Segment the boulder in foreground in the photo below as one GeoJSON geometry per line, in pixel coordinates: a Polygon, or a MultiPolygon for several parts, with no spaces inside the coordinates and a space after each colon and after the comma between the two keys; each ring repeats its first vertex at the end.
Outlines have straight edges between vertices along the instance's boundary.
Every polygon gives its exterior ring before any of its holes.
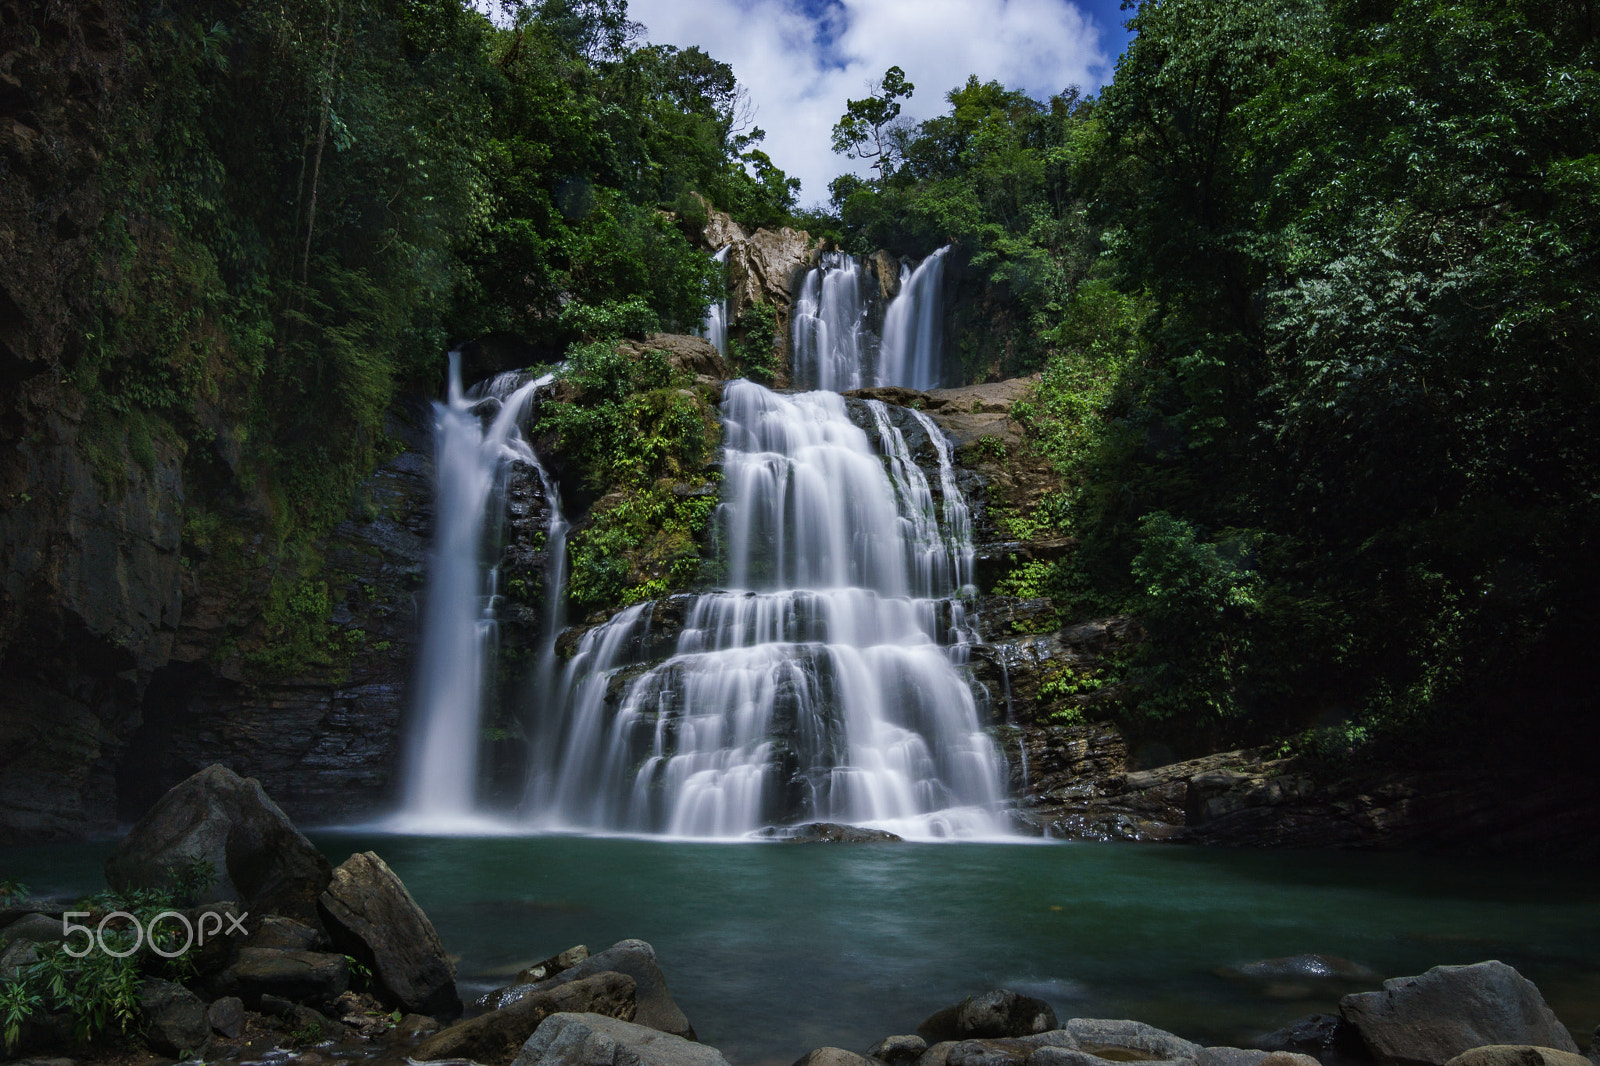
{"type": "Polygon", "coordinates": [[[432,924],[392,870],[374,852],[357,853],[336,868],[320,900],[326,925],[337,949],[369,962],[381,996],[408,1012],[450,1019],[461,1014],[461,1004],[455,984],[455,971],[432,924]]]}
{"type": "Polygon", "coordinates": [[[249,910],[270,912],[313,923],[317,921],[317,898],[329,882],[330,864],[252,778],[242,778],[222,765],[213,765],[184,780],[164,794],[120,843],[105,864],[108,883],[119,892],[170,887],[186,868],[197,863],[208,865],[215,879],[199,898],[203,901],[240,900],[249,910]]]}
{"type": "Polygon", "coordinates": [[[1051,1007],[1043,1001],[1004,989],[997,989],[974,996],[936,1012],[920,1024],[916,1033],[930,1044],[955,1040],[1027,1036],[1057,1029],[1057,1019],[1051,1007]]]}
{"type": "Polygon", "coordinates": [[[648,1027],[595,1014],[559,1013],[546,1018],[518,1054],[511,1066],[730,1066],[723,1055],[714,1048],[648,1027]]]}
{"type": "Polygon", "coordinates": [[[1591,1066],[1590,1060],[1582,1055],[1550,1048],[1525,1045],[1490,1045],[1470,1050],[1452,1059],[1447,1066],[1591,1066]]]}
{"type": "Polygon", "coordinates": [[[635,1013],[634,980],[623,973],[608,972],[528,994],[497,1010],[466,1020],[429,1037],[411,1051],[408,1057],[417,1062],[445,1059],[465,1059],[488,1066],[509,1066],[525,1043],[547,1017],[560,1013],[596,1014],[631,1022],[635,1013]]]}
{"type": "Polygon", "coordinates": [[[1340,1000],[1341,1015],[1355,1027],[1368,1051],[1383,1066],[1440,1066],[1468,1051],[1488,1045],[1529,1045],[1577,1054],[1578,1049],[1570,1034],[1547,1005],[1537,987],[1511,967],[1497,960],[1468,965],[1436,967],[1419,976],[1386,980],[1381,991],[1349,995],[1340,1000]]]}
{"type": "Polygon", "coordinates": [[[621,973],[631,977],[635,983],[636,1023],[691,1040],[696,1039],[693,1028],[672,997],[651,945],[643,940],[631,939],[618,942],[604,951],[578,962],[550,979],[532,984],[512,986],[485,997],[482,1004],[498,1009],[507,1006],[526,995],[607,972],[621,973]]]}

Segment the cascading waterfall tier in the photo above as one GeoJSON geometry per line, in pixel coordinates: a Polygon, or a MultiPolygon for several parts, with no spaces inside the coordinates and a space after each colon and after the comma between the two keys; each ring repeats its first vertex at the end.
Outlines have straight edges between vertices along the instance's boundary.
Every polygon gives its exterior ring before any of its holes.
{"type": "Polygon", "coordinates": [[[873,289],[858,260],[843,253],[825,253],[805,277],[792,314],[792,373],[798,387],[843,391],[869,386],[905,386],[925,391],[942,385],[943,333],[942,282],[947,247],[935,251],[913,269],[901,266],[898,291],[883,313],[881,340],[869,325],[873,289]]]}
{"type": "Polygon", "coordinates": [[[843,253],[824,253],[806,276],[792,310],[792,375],[798,387],[842,392],[863,386],[869,336],[866,326],[866,295],[859,261],[843,253]]]}
{"type": "MultiPolygon", "coordinates": [[[[521,384],[516,373],[502,375],[468,392],[462,389],[459,352],[451,352],[447,401],[435,404],[435,528],[429,555],[419,658],[412,699],[412,719],[402,766],[400,823],[415,828],[455,826],[476,813],[480,732],[496,640],[495,610],[498,574],[490,559],[504,515],[504,482],[509,464],[520,460],[535,469],[551,507],[548,588],[559,588],[564,579],[566,527],[552,481],[517,428],[535,392],[553,380],[553,374],[521,384]]],[[[557,595],[547,611],[548,655],[553,662],[554,630],[561,622],[557,595]]]]}
{"type": "Polygon", "coordinates": [[[947,246],[936,251],[921,262],[914,271],[902,270],[899,291],[886,312],[875,380],[875,385],[898,385],[920,390],[934,389],[942,385],[942,297],[943,261],[948,250],[947,246]]]}
{"type": "Polygon", "coordinates": [[[719,519],[728,588],[694,598],[675,637],[654,632],[656,604],[635,605],[585,634],[563,674],[563,713],[540,724],[528,797],[529,814],[540,827],[616,830],[694,837],[738,837],[767,824],[825,820],[880,827],[914,838],[1003,836],[1004,761],[982,728],[979,704],[962,672],[967,628],[961,601],[950,598],[971,575],[972,551],[966,511],[939,431],[919,415],[917,421],[940,446],[942,525],[931,489],[883,404],[869,403],[877,441],[851,421],[843,398],[829,391],[783,396],[746,381],[732,381],[725,390],[724,487],[719,519]]]}

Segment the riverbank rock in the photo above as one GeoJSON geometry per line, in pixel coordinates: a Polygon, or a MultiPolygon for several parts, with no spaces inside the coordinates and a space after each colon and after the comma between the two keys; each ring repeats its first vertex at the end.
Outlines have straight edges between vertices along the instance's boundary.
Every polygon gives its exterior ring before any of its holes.
{"type": "Polygon", "coordinates": [[[1144,1023],[1129,1020],[1071,1019],[1061,1027],[1074,1038],[1079,1049],[1101,1057],[1122,1061],[1145,1059],[1169,1061],[1196,1059],[1202,1049],[1196,1044],[1144,1023]]]}
{"type": "Polygon", "coordinates": [[[348,960],[341,954],[277,948],[244,946],[237,950],[233,960],[207,987],[219,995],[236,995],[251,1009],[260,1009],[265,998],[276,997],[293,1003],[310,1002],[329,1003],[347,989],[350,975],[348,960]]]}
{"type": "Polygon", "coordinates": [[[157,1050],[176,1055],[197,1054],[211,1038],[211,1030],[206,1005],[196,995],[177,983],[152,978],[141,982],[138,997],[141,1012],[143,1016],[145,1037],[157,1050]]]}
{"type": "Polygon", "coordinates": [[[1354,1028],[1339,1015],[1313,1014],[1299,1019],[1254,1041],[1255,1047],[1271,1052],[1279,1051],[1303,1054],[1322,1060],[1326,1057],[1339,1058],[1355,1058],[1364,1057],[1359,1035],[1354,1028]]]}
{"type": "Polygon", "coordinates": [[[316,900],[331,878],[329,863],[252,778],[242,778],[222,765],[212,765],[173,787],[134,826],[106,862],[105,873],[111,887],[121,892],[168,887],[193,863],[208,864],[215,880],[200,894],[204,901],[238,900],[251,909],[266,911],[313,923],[317,921],[316,900]]]}
{"type": "Polygon", "coordinates": [[[408,1056],[415,1061],[466,1059],[489,1066],[509,1066],[519,1051],[546,1018],[559,1013],[597,1014],[631,1023],[635,1014],[635,984],[632,978],[618,972],[607,972],[538,992],[532,992],[495,1011],[462,1021],[422,1041],[408,1056]]]}
{"type": "Polygon", "coordinates": [[[594,1014],[557,1013],[544,1020],[513,1061],[513,1066],[730,1066],[723,1055],[714,1048],[642,1025],[594,1014]]]}
{"type": "Polygon", "coordinates": [[[516,977],[516,984],[530,984],[545,980],[571,968],[589,957],[588,948],[584,945],[577,945],[520,971],[516,977]]]}
{"type": "Polygon", "coordinates": [[[946,1041],[935,1044],[917,1060],[917,1066],[1049,1066],[1103,1066],[1104,1060],[1095,1059],[1077,1050],[1072,1036],[1063,1030],[1051,1030],[1023,1037],[999,1038],[980,1038],[946,1041]],[[1066,1057],[1056,1056],[1057,1052],[1063,1053],[1066,1057]],[[1050,1051],[1041,1059],[1039,1054],[1050,1051]],[[1072,1056],[1081,1056],[1084,1062],[1072,1056]]]}
{"type": "Polygon", "coordinates": [[[461,1003],[455,987],[455,971],[432,924],[392,870],[372,851],[353,855],[335,870],[320,900],[329,932],[336,946],[369,964],[382,995],[408,1012],[448,1018],[460,1015],[461,1003]]]}
{"type": "Polygon", "coordinates": [[[571,982],[610,972],[625,974],[635,982],[635,1013],[632,1020],[639,1024],[691,1040],[695,1039],[694,1029],[672,997],[652,946],[643,940],[624,940],[597,954],[590,956],[547,980],[528,984],[513,985],[490,994],[479,1001],[479,1005],[491,1009],[501,1009],[532,993],[540,992],[571,982]]]}
{"type": "Polygon", "coordinates": [[[857,1053],[836,1047],[827,1046],[814,1049],[804,1055],[793,1064],[793,1066],[874,1066],[872,1060],[857,1053]]]}
{"type": "Polygon", "coordinates": [[[1470,1050],[1450,1060],[1447,1066],[1589,1066],[1590,1059],[1585,1056],[1552,1048],[1526,1045],[1491,1045],[1470,1050]]]}
{"type": "Polygon", "coordinates": [[[1365,1047],[1382,1066],[1439,1066],[1472,1049],[1490,1045],[1532,1045],[1577,1054],[1576,1043],[1545,1002],[1537,987],[1509,966],[1496,960],[1471,965],[1434,967],[1422,975],[1388,980],[1380,991],[1345,996],[1340,1003],[1340,1014],[1357,1030],[1365,1047]]]}
{"type": "Polygon", "coordinates": [[[914,1061],[928,1049],[928,1043],[923,1037],[914,1034],[888,1036],[871,1047],[868,1052],[869,1057],[891,1064],[900,1064],[914,1061]]]}
{"type": "Polygon", "coordinates": [[[918,1026],[917,1035],[932,1045],[945,1041],[988,1038],[1029,1036],[1057,1029],[1057,1020],[1052,1008],[1041,1000],[1021,995],[1011,990],[998,989],[971,997],[935,1012],[918,1026]]]}

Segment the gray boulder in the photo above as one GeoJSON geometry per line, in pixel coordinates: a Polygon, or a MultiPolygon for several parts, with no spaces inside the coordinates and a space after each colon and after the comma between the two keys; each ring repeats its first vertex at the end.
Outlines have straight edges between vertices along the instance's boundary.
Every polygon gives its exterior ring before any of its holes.
{"type": "Polygon", "coordinates": [[[213,1031],[227,1039],[237,1039],[242,1035],[246,1022],[243,1003],[239,997],[227,996],[213,1001],[207,1010],[207,1021],[213,1031]]]}
{"type": "Polygon", "coordinates": [[[516,974],[516,984],[530,984],[546,980],[571,968],[589,957],[588,946],[579,944],[522,970],[516,974]]]}
{"type": "Polygon", "coordinates": [[[451,1019],[461,1014],[461,1004],[455,985],[455,969],[443,948],[435,928],[392,870],[373,852],[354,854],[336,869],[320,899],[324,922],[336,947],[370,966],[381,997],[409,1012],[451,1019]]]}
{"type": "Polygon", "coordinates": [[[1511,967],[1497,960],[1470,965],[1436,967],[1419,976],[1387,980],[1381,991],[1349,995],[1340,1000],[1341,1015],[1356,1029],[1368,1051],[1383,1066],[1440,1066],[1466,1051],[1487,1045],[1533,1045],[1576,1054],[1578,1050],[1570,1034],[1546,1004],[1537,987],[1511,967]]]}
{"type": "Polygon", "coordinates": [[[1197,1059],[1202,1048],[1198,1045],[1146,1024],[1131,1020],[1071,1019],[1063,1027],[1075,1040],[1079,1049],[1106,1058],[1126,1060],[1133,1058],[1169,1061],[1192,1061],[1197,1059]]]}
{"type": "Polygon", "coordinates": [[[916,1032],[931,1044],[954,1040],[1026,1036],[1057,1029],[1057,1019],[1052,1009],[1044,1001],[1021,995],[1011,990],[998,989],[975,996],[936,1012],[922,1022],[916,1032]]]}
{"type": "MultiPolygon", "coordinates": [[[[17,942],[40,943],[56,943],[64,940],[62,919],[38,913],[30,913],[19,918],[0,930],[0,954],[17,942]]],[[[79,940],[74,942],[81,948],[81,935],[79,940]]]]}
{"type": "Polygon", "coordinates": [[[598,954],[588,957],[546,981],[509,987],[485,997],[479,1004],[494,1009],[499,1009],[530,993],[607,972],[625,973],[634,980],[636,1011],[633,1022],[691,1040],[695,1039],[695,1033],[687,1018],[673,1000],[651,945],[641,940],[624,940],[598,954]]]}
{"type": "Polygon", "coordinates": [[[917,1066],[1016,1066],[1031,1061],[1036,1052],[1046,1047],[1073,1050],[1077,1046],[1071,1035],[1063,1030],[1051,1030],[1022,1037],[953,1040],[934,1044],[917,1061],[917,1066]]]}
{"type": "Polygon", "coordinates": [[[1231,1047],[1204,1047],[1196,1058],[1194,1066],[1259,1066],[1260,1062],[1268,1056],[1269,1052],[1257,1049],[1246,1049],[1231,1047]]]}
{"type": "Polygon", "coordinates": [[[916,1060],[928,1049],[927,1040],[915,1034],[888,1036],[871,1047],[867,1053],[871,1057],[896,1066],[916,1060]]]}
{"type": "Polygon", "coordinates": [[[511,1066],[728,1066],[727,1060],[715,1049],[650,1027],[593,1014],[559,1013],[546,1018],[521,1049],[511,1066]]]}
{"type": "Polygon", "coordinates": [[[1589,1066],[1589,1059],[1581,1055],[1549,1048],[1524,1045],[1491,1045],[1470,1050],[1450,1060],[1449,1066],[1589,1066]]]}
{"type": "Polygon", "coordinates": [[[831,1046],[826,1046],[810,1051],[795,1062],[792,1066],[874,1066],[872,1060],[854,1052],[831,1046]]]}
{"type": "MultiPolygon", "coordinates": [[[[17,919],[0,931],[0,983],[15,980],[29,967],[38,961],[41,956],[37,945],[64,941],[62,921],[43,914],[29,913],[17,919]]],[[[81,938],[75,942],[81,946],[81,938]]]]}
{"type": "MultiPolygon", "coordinates": [[[[1027,1059],[1027,1066],[1105,1066],[1107,1060],[1083,1051],[1068,1047],[1040,1046],[1027,1059]]],[[[1142,1062],[1140,1066],[1149,1066],[1142,1062]]]]}
{"type": "Polygon", "coordinates": [[[282,914],[308,922],[317,921],[316,900],[329,880],[330,864],[300,832],[253,778],[242,778],[224,766],[212,765],[173,787],[140,819],[107,860],[105,870],[108,883],[118,891],[171,887],[181,870],[195,862],[208,864],[216,879],[200,895],[200,901],[238,900],[251,910],[282,914]]]}
{"type": "Polygon", "coordinates": [[[1279,1051],[1305,1054],[1319,1059],[1328,1054],[1359,1057],[1363,1055],[1359,1035],[1340,1015],[1315,1014],[1303,1017],[1254,1041],[1254,1046],[1269,1052],[1279,1051]]]}
{"type": "Polygon", "coordinates": [[[264,999],[279,999],[290,1003],[331,1001],[346,990],[349,980],[349,967],[345,955],[253,946],[240,948],[231,964],[210,984],[219,993],[238,996],[251,1009],[265,1010],[264,999]]]}
{"type": "Polygon", "coordinates": [[[465,1059],[488,1066],[508,1066],[546,1017],[559,1013],[596,1014],[631,1022],[635,1012],[635,987],[633,979],[621,973],[608,972],[529,994],[500,1009],[460,1022],[423,1040],[408,1056],[415,1061],[465,1059]]]}
{"type": "Polygon", "coordinates": [[[277,915],[262,915],[249,934],[249,945],[256,947],[267,947],[294,950],[319,950],[328,947],[328,939],[321,929],[293,919],[277,915]]]}
{"type": "Polygon", "coordinates": [[[199,1052],[211,1038],[211,1026],[208,1021],[206,1005],[193,993],[177,983],[156,979],[145,979],[140,985],[138,996],[146,1039],[159,1051],[180,1056],[199,1052]]]}

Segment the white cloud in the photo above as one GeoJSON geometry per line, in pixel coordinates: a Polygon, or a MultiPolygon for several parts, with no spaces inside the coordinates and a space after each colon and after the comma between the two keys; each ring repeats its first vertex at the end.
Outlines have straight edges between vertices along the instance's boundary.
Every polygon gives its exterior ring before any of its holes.
{"type": "Polygon", "coordinates": [[[943,95],[973,74],[1043,98],[1074,84],[1093,89],[1109,77],[1110,63],[1096,25],[1068,0],[826,0],[818,16],[806,14],[795,0],[629,0],[629,16],[645,25],[650,42],[700,48],[731,66],[757,108],[755,123],[768,133],[764,147],[780,167],[803,181],[802,204],[827,200],[827,182],[847,169],[867,169],[831,153],[830,132],[850,97],[861,98],[890,65],[899,65],[917,89],[902,113],[913,120],[927,119],[948,108],[943,95]]]}

